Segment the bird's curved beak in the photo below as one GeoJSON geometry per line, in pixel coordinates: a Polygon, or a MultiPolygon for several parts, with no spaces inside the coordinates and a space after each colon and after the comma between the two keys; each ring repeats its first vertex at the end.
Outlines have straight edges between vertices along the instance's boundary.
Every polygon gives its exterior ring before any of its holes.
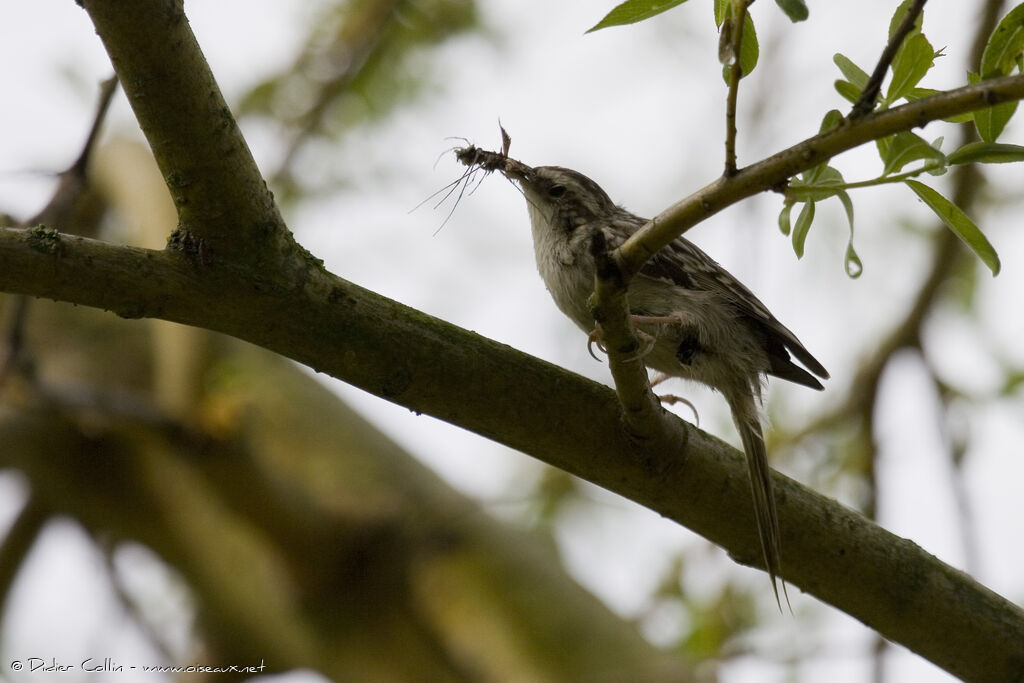
{"type": "Polygon", "coordinates": [[[509,180],[517,180],[521,182],[530,183],[535,175],[533,168],[511,157],[504,157],[503,162],[497,169],[501,171],[509,180]]]}

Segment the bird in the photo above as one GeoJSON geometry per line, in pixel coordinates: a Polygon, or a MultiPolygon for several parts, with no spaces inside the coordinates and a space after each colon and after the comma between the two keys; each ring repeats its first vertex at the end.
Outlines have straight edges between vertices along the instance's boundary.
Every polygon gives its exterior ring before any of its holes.
{"type": "MultiPolygon", "coordinates": [[[[777,603],[781,606],[777,581],[781,568],[780,531],[761,419],[761,391],[766,376],[773,376],[820,391],[829,375],[825,368],[746,286],[690,241],[681,236],[652,256],[629,282],[627,292],[628,307],[639,334],[647,342],[640,354],[646,366],[667,376],[695,381],[719,392],[728,403],[745,452],[762,555],[777,603]]],[[[457,150],[457,157],[472,170],[498,171],[519,186],[527,202],[537,268],[556,306],[587,334],[598,334],[589,303],[595,287],[596,263],[590,247],[599,232],[611,252],[649,221],[617,205],[595,181],[574,170],[557,166],[532,167],[508,156],[506,143],[501,153],[470,147],[457,150]]]]}

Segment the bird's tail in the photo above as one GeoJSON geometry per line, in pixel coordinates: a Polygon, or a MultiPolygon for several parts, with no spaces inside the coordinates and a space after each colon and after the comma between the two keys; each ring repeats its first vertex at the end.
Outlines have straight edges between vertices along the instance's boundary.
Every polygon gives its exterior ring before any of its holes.
{"type": "MultiPolygon", "coordinates": [[[[775,598],[781,609],[777,577],[780,571],[780,531],[771,477],[759,414],[753,392],[744,392],[734,397],[727,396],[746,456],[753,499],[756,523],[766,569],[771,580],[775,598]]],[[[785,581],[781,579],[783,595],[789,604],[785,581]]]]}

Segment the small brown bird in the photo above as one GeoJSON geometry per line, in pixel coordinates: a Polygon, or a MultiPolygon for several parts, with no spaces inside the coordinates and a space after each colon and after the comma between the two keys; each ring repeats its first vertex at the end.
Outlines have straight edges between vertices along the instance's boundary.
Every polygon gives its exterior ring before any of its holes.
{"type": "MultiPolygon", "coordinates": [[[[747,457],[757,527],[765,563],[777,602],[779,598],[776,577],[780,570],[780,532],[760,417],[761,387],[765,375],[771,375],[818,390],[824,389],[816,377],[828,378],[828,372],[744,285],[688,240],[680,237],[650,259],[630,282],[627,293],[630,311],[638,329],[651,341],[642,358],[648,367],[670,376],[697,381],[720,392],[728,402],[747,457]],[[806,369],[792,363],[791,353],[806,369]]],[[[531,167],[507,156],[507,149],[501,153],[489,152],[471,146],[457,151],[457,158],[472,169],[498,170],[521,187],[528,204],[537,267],[558,308],[587,333],[596,328],[588,301],[594,291],[596,264],[589,249],[595,232],[600,230],[609,249],[615,249],[648,221],[616,205],[596,182],[576,171],[556,166],[531,167]]]]}

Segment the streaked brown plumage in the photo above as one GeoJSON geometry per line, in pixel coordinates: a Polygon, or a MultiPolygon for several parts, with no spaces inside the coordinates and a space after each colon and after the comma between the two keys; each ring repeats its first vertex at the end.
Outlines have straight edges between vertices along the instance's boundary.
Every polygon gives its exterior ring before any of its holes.
{"type": "MultiPolygon", "coordinates": [[[[760,418],[761,382],[768,374],[818,390],[824,388],[815,377],[828,378],[826,370],[744,285],[688,240],[680,237],[648,261],[627,288],[631,314],[666,321],[659,324],[641,322],[636,326],[653,340],[642,360],[648,367],[668,375],[697,381],[722,393],[730,407],[746,453],[759,538],[775,595],[779,599],[776,578],[780,568],[779,526],[760,418]],[[792,363],[791,354],[808,369],[792,363]]],[[[521,187],[528,203],[537,266],[558,308],[587,333],[595,327],[588,302],[594,288],[596,264],[589,250],[595,231],[602,231],[609,250],[617,247],[647,222],[615,204],[595,182],[574,170],[553,166],[531,167],[501,154],[470,147],[456,152],[467,166],[500,171],[521,187]]]]}

